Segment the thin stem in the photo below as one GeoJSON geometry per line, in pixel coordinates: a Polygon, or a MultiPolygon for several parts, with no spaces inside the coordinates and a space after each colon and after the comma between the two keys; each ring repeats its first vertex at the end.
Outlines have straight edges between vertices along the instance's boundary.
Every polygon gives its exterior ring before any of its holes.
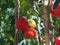
{"type": "MultiPolygon", "coordinates": [[[[20,3],[19,0],[16,0],[16,5],[15,5],[15,13],[14,14],[15,14],[15,22],[16,22],[16,19],[19,18],[19,8],[21,8],[19,7],[19,4],[20,3]]],[[[17,41],[18,41],[18,29],[16,28],[16,25],[15,25],[15,37],[14,38],[15,40],[14,40],[14,45],[17,45],[17,41]]],[[[17,24],[15,23],[15,24],[17,24]]]]}
{"type": "Polygon", "coordinates": [[[28,45],[31,45],[31,42],[30,44],[31,40],[29,38],[28,41],[28,45]]]}
{"type": "Polygon", "coordinates": [[[26,45],[26,39],[24,37],[24,45],[26,45]]]}
{"type": "Polygon", "coordinates": [[[37,33],[36,39],[38,44],[36,45],[39,45],[39,42],[38,35],[37,33]]]}

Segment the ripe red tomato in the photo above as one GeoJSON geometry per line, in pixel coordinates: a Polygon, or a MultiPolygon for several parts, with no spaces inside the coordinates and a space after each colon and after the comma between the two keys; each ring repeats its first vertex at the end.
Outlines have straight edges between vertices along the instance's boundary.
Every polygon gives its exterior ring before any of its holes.
{"type": "Polygon", "coordinates": [[[35,38],[36,36],[36,30],[32,28],[28,28],[28,30],[24,31],[24,35],[27,39],[31,38],[35,38]]]}
{"type": "Polygon", "coordinates": [[[59,36],[55,38],[55,43],[56,45],[60,45],[60,36],[59,36]]]}
{"type": "Polygon", "coordinates": [[[29,27],[34,28],[36,28],[36,22],[32,19],[28,19],[29,25],[29,27]]]}
{"type": "Polygon", "coordinates": [[[52,8],[54,4],[54,0],[52,0],[51,4],[50,5],[50,11],[52,15],[52,16],[60,18],[60,3],[58,6],[54,11],[52,8]]]}
{"type": "Polygon", "coordinates": [[[28,22],[28,19],[24,17],[20,17],[22,18],[18,18],[16,21],[16,27],[20,30],[27,30],[25,29],[29,26],[28,22]]]}

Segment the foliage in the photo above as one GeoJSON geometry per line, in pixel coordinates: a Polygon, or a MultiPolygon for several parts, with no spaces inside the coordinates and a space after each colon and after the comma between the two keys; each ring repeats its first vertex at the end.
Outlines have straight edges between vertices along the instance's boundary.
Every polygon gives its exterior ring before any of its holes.
{"type": "MultiPolygon", "coordinates": [[[[14,41],[15,29],[15,17],[14,13],[15,7],[15,0],[0,0],[0,26],[1,24],[0,29],[0,44],[3,45],[14,45],[14,41]]],[[[38,38],[41,36],[42,38],[44,35],[44,31],[43,20],[42,15],[37,13],[34,9],[33,7],[34,1],[38,2],[36,1],[38,0],[20,0],[21,4],[19,5],[21,6],[20,9],[20,16],[26,16],[28,18],[32,18],[33,16],[37,16],[35,17],[39,16],[41,18],[40,21],[42,23],[39,24],[41,27],[42,28],[41,31],[42,34],[40,35],[39,33],[40,36],[38,38]]],[[[58,34],[57,28],[60,27],[60,18],[53,17],[52,20],[54,21],[52,21],[55,27],[54,28],[55,32],[55,36],[58,35],[60,35],[60,34],[58,34]]],[[[24,32],[19,31],[18,34],[18,42],[21,42],[23,40],[24,36],[22,33],[24,32]]],[[[37,43],[36,39],[31,39],[31,42],[30,43],[34,42],[33,43],[32,45],[37,45],[37,43]]],[[[42,6],[38,4],[40,10],[41,8],[42,10],[42,6]]],[[[35,18],[34,20],[38,23],[37,19],[35,18]]],[[[36,29],[38,30],[37,27],[36,29]]],[[[37,30],[37,32],[38,32],[38,31],[37,30]]],[[[40,42],[41,44],[41,41],[40,42]]]]}

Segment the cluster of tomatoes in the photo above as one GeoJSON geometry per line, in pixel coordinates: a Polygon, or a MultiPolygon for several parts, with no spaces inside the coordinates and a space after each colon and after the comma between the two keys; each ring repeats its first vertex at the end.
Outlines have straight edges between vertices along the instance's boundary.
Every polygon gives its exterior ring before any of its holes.
{"type": "MultiPolygon", "coordinates": [[[[52,0],[51,4],[50,5],[50,12],[52,15],[53,16],[59,18],[60,18],[60,4],[58,4],[57,8],[53,10],[54,0],[52,0]]],[[[60,45],[60,36],[57,36],[55,39],[55,43],[56,45],[60,45]]],[[[58,29],[58,32],[60,32],[60,26],[58,29]]]]}
{"type": "Polygon", "coordinates": [[[16,21],[16,26],[18,29],[19,30],[25,32],[23,33],[25,37],[25,38],[29,39],[30,38],[35,38],[36,36],[36,29],[35,31],[36,26],[36,22],[32,19],[28,19],[25,17],[20,17],[22,18],[18,18],[16,21]]]}
{"type": "MultiPolygon", "coordinates": [[[[35,31],[36,26],[36,22],[32,19],[27,19],[26,17],[23,17],[16,19],[16,26],[19,30],[25,32],[23,33],[26,38],[35,38],[36,36],[36,29],[35,31]]],[[[52,0],[51,4],[50,5],[50,11],[52,15],[52,16],[60,18],[60,3],[58,6],[55,10],[53,10],[54,0],[52,0]]],[[[60,36],[59,36],[55,38],[55,41],[56,45],[60,45],[60,36]]],[[[42,38],[41,41],[44,42],[46,41],[42,38]]],[[[60,27],[58,30],[60,31],[60,27]]]]}

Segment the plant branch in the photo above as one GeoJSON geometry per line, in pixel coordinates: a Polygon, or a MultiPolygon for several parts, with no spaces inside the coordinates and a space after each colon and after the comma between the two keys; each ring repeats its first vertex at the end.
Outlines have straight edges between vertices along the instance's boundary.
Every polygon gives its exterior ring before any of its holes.
{"type": "Polygon", "coordinates": [[[46,45],[50,45],[50,40],[49,37],[50,39],[49,35],[49,31],[50,21],[49,16],[48,5],[44,3],[47,3],[45,1],[47,0],[42,1],[44,2],[43,5],[43,13],[44,23],[44,27],[45,35],[46,45]]]}
{"type": "MultiPolygon", "coordinates": [[[[15,5],[15,22],[16,22],[16,19],[18,19],[19,18],[19,8],[20,8],[19,5],[20,4],[19,0],[16,0],[16,3],[15,4],[17,4],[15,5]]],[[[16,25],[15,25],[15,37],[14,38],[15,40],[14,40],[14,45],[17,45],[17,41],[18,41],[18,29],[16,28],[16,25]]],[[[15,23],[15,24],[17,24],[15,23]]]]}

